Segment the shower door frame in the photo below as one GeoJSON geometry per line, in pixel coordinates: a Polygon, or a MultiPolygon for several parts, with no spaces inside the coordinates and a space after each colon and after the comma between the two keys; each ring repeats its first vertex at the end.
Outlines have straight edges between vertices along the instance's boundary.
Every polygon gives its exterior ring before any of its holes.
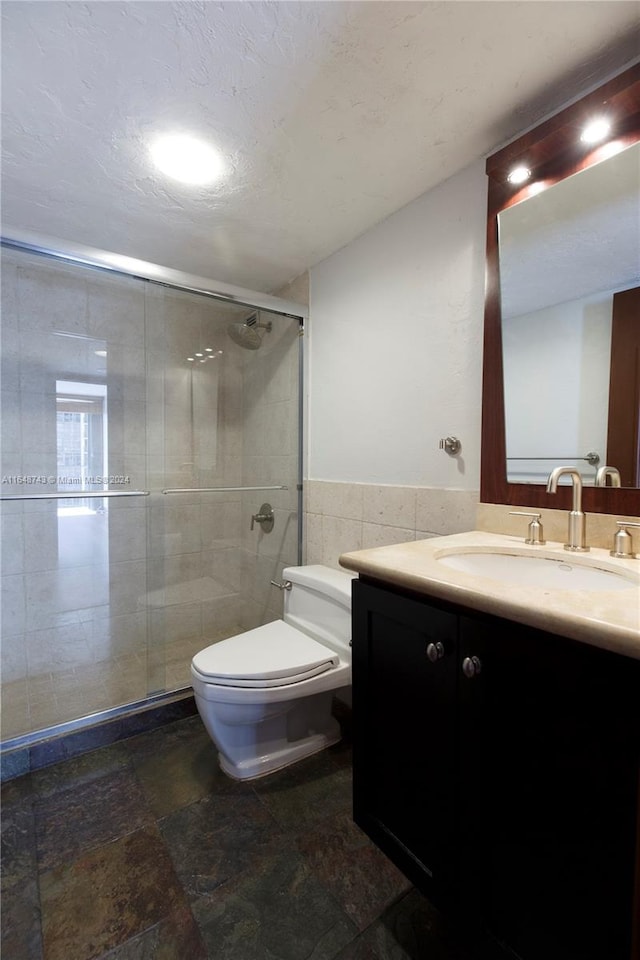
{"type": "MultiPolygon", "coordinates": [[[[79,247],[57,250],[38,242],[0,236],[0,247],[14,250],[75,266],[136,280],[230,304],[264,310],[298,322],[298,411],[297,458],[297,564],[302,564],[304,520],[303,514],[304,392],[304,334],[308,308],[302,304],[259,292],[214,281],[179,271],[136,260],[131,262],[131,269],[126,268],[127,257],[115,257],[111,254],[91,248],[79,247]]],[[[105,722],[124,718],[150,709],[168,705],[189,697],[191,688],[187,686],[149,695],[143,699],[109,708],[8,739],[0,743],[0,753],[2,757],[46,741],[88,729],[105,722]]],[[[59,499],[79,496],[76,492],[0,495],[0,500],[59,499]]],[[[90,497],[147,496],[149,491],[124,491],[91,491],[90,497]]],[[[259,489],[253,485],[245,489],[259,489]]],[[[272,485],[263,489],[273,489],[272,485]]]]}

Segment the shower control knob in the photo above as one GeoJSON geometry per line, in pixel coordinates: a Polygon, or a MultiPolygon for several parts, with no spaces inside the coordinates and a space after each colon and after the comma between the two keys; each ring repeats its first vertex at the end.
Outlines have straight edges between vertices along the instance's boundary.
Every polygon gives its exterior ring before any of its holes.
{"type": "Polygon", "coordinates": [[[476,655],[471,657],[465,657],[462,664],[462,670],[465,676],[470,679],[480,674],[482,665],[480,660],[476,655]]]}
{"type": "Polygon", "coordinates": [[[444,647],[441,641],[431,642],[427,645],[426,653],[429,660],[433,663],[437,662],[444,657],[444,647]]]}
{"type": "Polygon", "coordinates": [[[274,515],[272,507],[269,503],[263,503],[260,508],[260,511],[256,514],[252,515],[250,529],[253,530],[255,522],[256,523],[260,524],[261,528],[264,533],[268,533],[272,531],[274,524],[274,515]]]}

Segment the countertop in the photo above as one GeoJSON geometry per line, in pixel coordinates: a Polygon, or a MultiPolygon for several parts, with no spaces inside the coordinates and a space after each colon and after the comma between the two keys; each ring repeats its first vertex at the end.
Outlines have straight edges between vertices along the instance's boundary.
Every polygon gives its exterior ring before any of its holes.
{"type": "Polygon", "coordinates": [[[640,559],[625,560],[610,557],[608,549],[592,548],[588,553],[576,555],[564,550],[562,543],[548,541],[545,545],[527,546],[522,538],[479,531],[462,533],[345,553],[339,557],[340,565],[352,571],[402,588],[525,624],[628,656],[640,660],[640,559]],[[577,564],[583,562],[601,569],[622,572],[636,586],[622,590],[576,590],[552,589],[502,582],[493,578],[455,571],[439,562],[438,557],[446,553],[476,553],[488,550],[497,553],[535,555],[577,564]]]}

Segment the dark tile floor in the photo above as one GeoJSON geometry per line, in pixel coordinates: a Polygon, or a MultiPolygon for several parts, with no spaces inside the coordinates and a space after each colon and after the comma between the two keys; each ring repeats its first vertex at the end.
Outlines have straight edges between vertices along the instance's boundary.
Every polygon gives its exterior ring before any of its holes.
{"type": "Polygon", "coordinates": [[[2,789],[2,960],[344,960],[475,960],[480,954],[463,947],[433,908],[359,830],[351,820],[351,756],[349,740],[278,773],[249,784],[230,781],[218,770],[215,751],[197,715],[8,782],[2,789]]]}

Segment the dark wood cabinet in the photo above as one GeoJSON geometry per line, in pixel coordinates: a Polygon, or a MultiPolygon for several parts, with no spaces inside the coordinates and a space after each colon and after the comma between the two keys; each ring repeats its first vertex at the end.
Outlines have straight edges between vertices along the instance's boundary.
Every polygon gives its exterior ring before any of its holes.
{"type": "Polygon", "coordinates": [[[569,639],[363,580],[354,582],[353,619],[354,813],[356,821],[422,891],[436,903],[472,919],[525,960],[637,960],[638,866],[638,775],[640,767],[640,662],[569,639]]]}

